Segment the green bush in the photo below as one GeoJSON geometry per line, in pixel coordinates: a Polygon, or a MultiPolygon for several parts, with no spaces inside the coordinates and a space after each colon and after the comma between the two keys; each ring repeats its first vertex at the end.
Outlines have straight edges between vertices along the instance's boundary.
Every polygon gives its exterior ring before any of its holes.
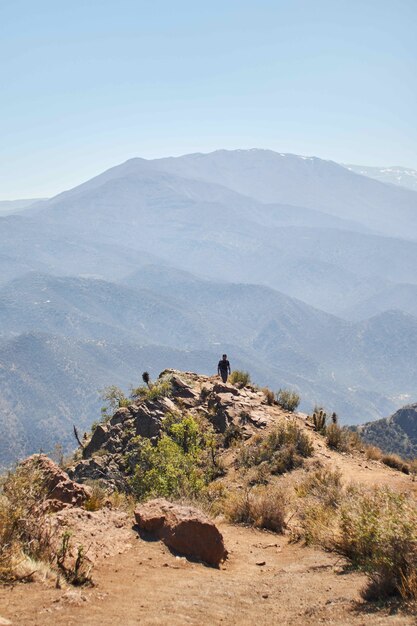
{"type": "Polygon", "coordinates": [[[245,467],[250,467],[259,465],[262,463],[268,463],[271,473],[276,474],[280,474],[293,469],[302,465],[303,459],[311,455],[313,451],[312,445],[309,438],[295,422],[282,422],[274,431],[264,437],[260,435],[253,436],[249,444],[242,447],[238,460],[239,464],[245,467]]]}
{"type": "MultiPolygon", "coordinates": [[[[124,392],[119,387],[112,385],[105,388],[101,391],[101,396],[104,401],[106,401],[106,405],[101,408],[102,417],[101,422],[107,422],[118,408],[122,407],[126,407],[131,404],[131,400],[125,396],[124,392]]],[[[95,429],[100,422],[93,422],[91,429],[93,433],[95,429]]]]}
{"type": "Polygon", "coordinates": [[[300,402],[300,398],[299,394],[294,391],[287,389],[279,389],[276,395],[276,400],[279,406],[285,410],[290,412],[294,412],[298,407],[300,402]]]}
{"type": "Polygon", "coordinates": [[[150,496],[177,497],[195,497],[217,472],[215,456],[212,452],[210,438],[211,432],[204,433],[195,418],[191,416],[181,417],[177,415],[168,415],[163,424],[164,432],[155,445],[148,439],[139,436],[131,440],[135,450],[129,456],[133,457],[135,468],[130,483],[135,496],[140,500],[150,496]]]}
{"type": "Polygon", "coordinates": [[[233,370],[229,378],[229,381],[231,384],[238,385],[242,387],[249,385],[251,382],[250,376],[248,372],[237,370],[233,370]]]}
{"type": "Polygon", "coordinates": [[[171,380],[167,378],[160,379],[149,387],[144,385],[138,387],[131,390],[131,395],[132,399],[147,400],[155,400],[164,397],[170,397],[173,391],[172,386],[171,380]]]}

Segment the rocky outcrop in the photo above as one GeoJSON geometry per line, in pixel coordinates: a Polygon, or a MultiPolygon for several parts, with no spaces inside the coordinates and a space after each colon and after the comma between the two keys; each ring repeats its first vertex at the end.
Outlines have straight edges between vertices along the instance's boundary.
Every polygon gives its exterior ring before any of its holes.
{"type": "Polygon", "coordinates": [[[73,467],[68,470],[69,477],[81,483],[91,480],[98,481],[103,484],[111,491],[118,490],[125,491],[127,487],[126,480],[126,472],[125,472],[122,458],[118,455],[106,454],[107,455],[96,456],[80,461],[73,467]]]}
{"type": "Polygon", "coordinates": [[[137,410],[134,414],[136,429],[136,434],[149,438],[151,438],[159,435],[162,426],[162,422],[166,414],[170,412],[175,412],[177,408],[174,402],[168,398],[163,397],[155,400],[144,402],[137,410]]]}
{"type": "Polygon", "coordinates": [[[211,377],[173,370],[166,370],[160,374],[159,380],[169,381],[171,388],[170,397],[138,398],[128,406],[119,408],[109,420],[97,425],[82,452],[83,459],[68,471],[70,476],[77,481],[84,482],[90,479],[103,481],[112,489],[127,490],[128,486],[127,473],[134,471],[135,462],[133,437],[140,436],[155,441],[161,434],[165,417],[172,413],[188,414],[203,416],[210,422],[217,433],[223,433],[230,427],[238,428],[243,439],[247,439],[255,432],[276,419],[277,414],[283,412],[276,406],[269,406],[262,391],[251,386],[240,388],[229,383],[224,384],[216,377],[211,377]]]}
{"type": "Polygon", "coordinates": [[[173,504],[164,499],[155,499],[137,507],[135,511],[135,517],[137,525],[140,529],[149,533],[161,540],[172,550],[190,558],[199,560],[216,567],[227,558],[227,551],[224,545],[223,537],[215,525],[201,512],[193,507],[173,504]]]}
{"type": "Polygon", "coordinates": [[[63,470],[47,456],[42,454],[37,454],[27,458],[20,465],[32,467],[34,472],[39,472],[46,491],[46,499],[54,502],[50,507],[57,511],[63,505],[82,506],[91,495],[91,489],[70,479],[67,473],[63,470]]]}

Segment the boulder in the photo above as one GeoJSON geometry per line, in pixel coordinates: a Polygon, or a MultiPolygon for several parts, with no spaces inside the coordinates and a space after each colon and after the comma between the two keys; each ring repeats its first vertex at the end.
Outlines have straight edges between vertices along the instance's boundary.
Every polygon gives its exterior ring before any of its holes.
{"type": "MultiPolygon", "coordinates": [[[[91,495],[91,489],[70,479],[67,473],[63,470],[47,456],[42,454],[37,454],[29,457],[22,462],[22,466],[32,466],[34,470],[40,471],[47,492],[46,499],[63,504],[68,504],[74,506],[82,506],[91,495]]],[[[58,506],[54,504],[55,508],[58,506]]]]}
{"type": "Polygon", "coordinates": [[[223,537],[213,522],[197,508],[170,503],[166,499],[158,498],[138,506],[135,511],[135,518],[139,529],[147,532],[160,539],[172,550],[182,555],[199,560],[216,567],[227,558],[227,551],[224,545],[223,537]]]}

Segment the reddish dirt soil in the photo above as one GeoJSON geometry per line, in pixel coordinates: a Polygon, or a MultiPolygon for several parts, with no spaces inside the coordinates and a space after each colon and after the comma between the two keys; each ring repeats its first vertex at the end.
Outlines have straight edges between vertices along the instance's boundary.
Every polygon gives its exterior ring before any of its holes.
{"type": "Polygon", "coordinates": [[[174,556],[161,542],[141,540],[131,529],[125,552],[100,559],[94,572],[95,587],[79,589],[56,589],[37,583],[0,588],[0,616],[14,625],[42,626],[109,625],[167,624],[174,625],[254,624],[258,626],[270,624],[300,625],[333,624],[410,626],[416,623],[416,617],[363,603],[359,592],[366,582],[364,575],[344,571],[343,562],[334,555],[289,543],[287,538],[267,532],[223,524],[221,528],[230,554],[228,561],[218,570],[174,556]]]}

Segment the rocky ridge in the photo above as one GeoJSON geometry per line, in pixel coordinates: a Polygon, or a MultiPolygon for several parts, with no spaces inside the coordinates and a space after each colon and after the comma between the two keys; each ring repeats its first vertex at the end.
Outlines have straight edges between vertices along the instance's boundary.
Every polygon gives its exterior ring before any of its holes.
{"type": "Polygon", "coordinates": [[[105,482],[107,487],[124,490],[126,486],[126,476],[130,470],[128,456],[133,449],[132,439],[138,435],[154,440],[159,437],[165,417],[170,414],[187,412],[191,415],[205,417],[217,433],[225,433],[228,428],[238,427],[243,439],[248,439],[255,432],[265,428],[276,421],[284,412],[276,405],[269,405],[265,392],[253,386],[244,386],[220,383],[218,378],[173,370],[163,370],[155,384],[168,380],[171,387],[170,397],[158,397],[135,402],[126,407],[118,408],[107,422],[98,424],[90,437],[86,439],[82,454],[82,459],[68,469],[68,474],[72,479],[82,483],[88,480],[100,480],[105,482]]]}

